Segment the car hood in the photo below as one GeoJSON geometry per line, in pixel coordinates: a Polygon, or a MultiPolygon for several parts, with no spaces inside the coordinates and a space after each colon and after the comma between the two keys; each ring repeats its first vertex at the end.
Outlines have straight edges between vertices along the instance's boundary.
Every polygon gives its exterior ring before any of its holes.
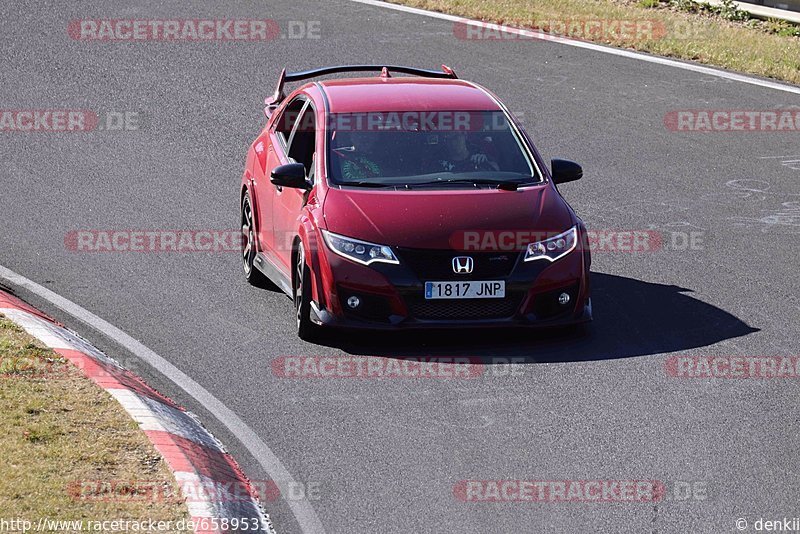
{"type": "Polygon", "coordinates": [[[324,203],[325,223],[329,231],[350,237],[385,245],[414,248],[463,250],[464,232],[492,233],[495,237],[500,232],[559,232],[567,229],[575,223],[568,205],[550,185],[544,184],[515,191],[505,191],[491,188],[479,189],[455,189],[424,191],[406,191],[363,189],[328,189],[324,203]]]}

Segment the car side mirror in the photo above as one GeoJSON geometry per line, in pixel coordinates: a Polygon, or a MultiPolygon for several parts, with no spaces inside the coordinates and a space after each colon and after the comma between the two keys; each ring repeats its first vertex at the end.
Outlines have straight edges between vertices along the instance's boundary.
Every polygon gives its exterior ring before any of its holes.
{"type": "Polygon", "coordinates": [[[554,183],[559,184],[575,181],[581,179],[583,175],[582,167],[576,163],[571,161],[558,159],[551,159],[551,172],[554,183]]]}
{"type": "Polygon", "coordinates": [[[277,186],[294,188],[306,190],[310,190],[311,186],[306,180],[306,172],[303,163],[290,163],[276,167],[272,170],[270,179],[271,183],[277,186]]]}

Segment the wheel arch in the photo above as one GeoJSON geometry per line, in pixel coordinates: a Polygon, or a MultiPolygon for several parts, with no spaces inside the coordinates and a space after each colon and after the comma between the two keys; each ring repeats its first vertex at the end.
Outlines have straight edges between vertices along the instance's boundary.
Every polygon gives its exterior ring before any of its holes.
{"type": "Polygon", "coordinates": [[[253,227],[256,251],[260,253],[261,249],[259,236],[260,220],[260,211],[258,202],[255,196],[255,192],[250,184],[242,184],[240,195],[240,211],[241,211],[244,201],[246,195],[249,196],[250,203],[253,220],[253,227]]]}
{"type": "MultiPolygon", "coordinates": [[[[294,238],[292,242],[292,265],[296,264],[299,247],[303,246],[305,265],[309,269],[311,276],[311,294],[314,301],[325,307],[326,302],[321,279],[319,254],[322,243],[319,242],[318,233],[314,225],[308,216],[301,217],[298,233],[294,238]]],[[[292,287],[295,287],[296,269],[292,269],[292,287]]]]}

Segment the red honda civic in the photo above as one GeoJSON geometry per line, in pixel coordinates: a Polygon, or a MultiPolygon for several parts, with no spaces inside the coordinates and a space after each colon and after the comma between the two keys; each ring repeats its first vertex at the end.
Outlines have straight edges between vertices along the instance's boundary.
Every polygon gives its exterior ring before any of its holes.
{"type": "Polygon", "coordinates": [[[446,65],[439,71],[398,66],[352,65],[281,74],[275,94],[266,101],[267,124],[249,148],[241,188],[241,222],[243,237],[243,266],[246,279],[255,285],[274,284],[294,300],[298,335],[309,340],[323,331],[339,328],[383,329],[564,326],[588,322],[592,317],[589,282],[590,258],[585,226],[562,197],[555,185],[582,178],[581,166],[565,160],[552,160],[549,170],[531,140],[497,97],[477,84],[461,80],[446,65]],[[284,83],[356,71],[378,73],[370,77],[327,79],[306,84],[285,96],[284,83]]]}

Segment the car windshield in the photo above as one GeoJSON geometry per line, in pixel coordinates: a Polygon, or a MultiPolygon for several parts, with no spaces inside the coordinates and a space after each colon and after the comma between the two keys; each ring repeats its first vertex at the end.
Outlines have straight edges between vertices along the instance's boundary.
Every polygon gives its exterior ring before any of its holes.
{"type": "Polygon", "coordinates": [[[394,186],[425,187],[484,184],[527,184],[542,181],[518,135],[502,111],[460,111],[428,112],[380,112],[331,114],[327,125],[328,139],[328,175],[333,184],[367,187],[390,187],[394,186]]]}

